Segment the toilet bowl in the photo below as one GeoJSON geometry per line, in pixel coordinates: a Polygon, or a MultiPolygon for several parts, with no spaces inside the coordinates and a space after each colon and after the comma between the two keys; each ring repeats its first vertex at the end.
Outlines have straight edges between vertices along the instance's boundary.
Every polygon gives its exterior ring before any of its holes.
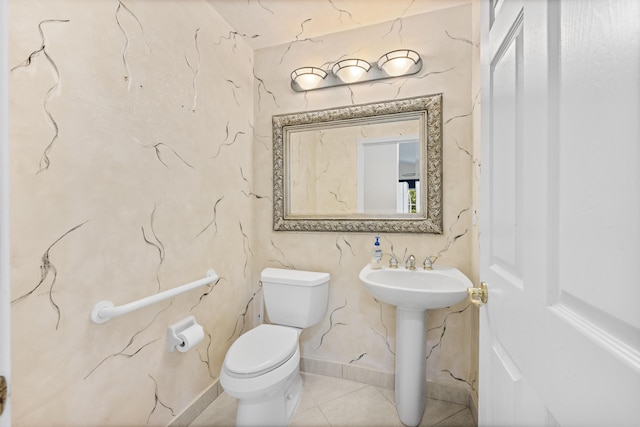
{"type": "Polygon", "coordinates": [[[234,343],[227,353],[220,377],[221,383],[226,393],[239,399],[236,426],[285,426],[296,408],[302,391],[302,380],[299,372],[300,354],[298,344],[298,331],[289,327],[263,324],[246,333],[234,343]]]}
{"type": "Polygon", "coordinates": [[[220,383],[227,394],[239,400],[236,421],[236,426],[286,426],[297,406],[302,392],[302,379],[300,375],[300,352],[298,340],[302,329],[318,322],[326,311],[329,274],[323,273],[268,268],[263,271],[262,276],[265,304],[269,317],[280,324],[262,324],[240,336],[232,345],[227,352],[220,375],[220,383]]]}

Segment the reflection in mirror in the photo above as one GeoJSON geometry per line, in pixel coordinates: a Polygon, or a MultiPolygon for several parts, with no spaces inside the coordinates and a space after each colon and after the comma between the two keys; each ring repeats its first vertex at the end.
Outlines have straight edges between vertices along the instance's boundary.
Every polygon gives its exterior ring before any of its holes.
{"type": "Polygon", "coordinates": [[[441,94],[424,97],[278,116],[273,116],[274,144],[274,230],[441,232],[441,94]]]}
{"type": "Polygon", "coordinates": [[[408,213],[408,208],[403,199],[408,197],[409,182],[414,183],[416,179],[415,169],[419,150],[420,117],[378,122],[337,127],[331,124],[317,125],[293,130],[288,133],[287,156],[288,175],[286,181],[289,204],[288,215],[342,215],[360,213],[385,214],[408,213]],[[401,174],[410,174],[411,181],[401,174]]]}
{"type": "Polygon", "coordinates": [[[419,213],[424,210],[420,205],[419,149],[418,136],[400,138],[392,137],[358,141],[357,184],[357,212],[388,215],[414,213],[419,213]]]}

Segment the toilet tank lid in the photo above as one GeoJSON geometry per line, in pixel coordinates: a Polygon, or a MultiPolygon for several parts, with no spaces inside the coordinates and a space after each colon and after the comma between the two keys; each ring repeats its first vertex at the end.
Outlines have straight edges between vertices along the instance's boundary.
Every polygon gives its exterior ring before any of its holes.
{"type": "Polygon", "coordinates": [[[287,269],[273,268],[267,268],[262,271],[261,280],[263,281],[279,283],[302,286],[317,286],[329,281],[330,277],[329,273],[287,269]]]}

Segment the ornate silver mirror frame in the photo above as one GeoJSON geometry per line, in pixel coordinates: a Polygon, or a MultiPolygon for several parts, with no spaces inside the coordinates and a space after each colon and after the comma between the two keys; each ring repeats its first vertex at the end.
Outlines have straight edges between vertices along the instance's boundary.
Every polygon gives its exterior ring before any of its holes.
{"type": "Polygon", "coordinates": [[[278,231],[370,232],[425,233],[442,233],[442,93],[406,99],[273,116],[272,120],[273,132],[273,193],[274,211],[273,230],[278,231]],[[380,120],[388,120],[395,115],[405,115],[409,112],[424,117],[424,129],[421,129],[422,155],[421,176],[426,184],[423,188],[424,199],[422,213],[389,215],[359,213],[342,215],[303,215],[289,213],[288,186],[288,169],[289,131],[309,125],[323,124],[330,127],[332,123],[343,125],[346,121],[353,121],[357,123],[380,120]]]}

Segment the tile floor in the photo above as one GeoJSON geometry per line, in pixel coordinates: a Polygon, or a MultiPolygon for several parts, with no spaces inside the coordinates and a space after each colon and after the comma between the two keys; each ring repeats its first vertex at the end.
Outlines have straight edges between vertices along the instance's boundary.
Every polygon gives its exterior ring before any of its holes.
{"type": "MultiPolygon", "coordinates": [[[[290,427],[335,427],[356,426],[403,427],[398,418],[394,402],[394,391],[356,382],[302,372],[304,384],[302,399],[290,423],[290,427]]],[[[427,399],[425,413],[420,427],[445,426],[476,427],[468,407],[463,405],[431,399],[427,399]]],[[[237,400],[223,393],[198,416],[189,426],[193,427],[229,427],[234,425],[237,400]]]]}

